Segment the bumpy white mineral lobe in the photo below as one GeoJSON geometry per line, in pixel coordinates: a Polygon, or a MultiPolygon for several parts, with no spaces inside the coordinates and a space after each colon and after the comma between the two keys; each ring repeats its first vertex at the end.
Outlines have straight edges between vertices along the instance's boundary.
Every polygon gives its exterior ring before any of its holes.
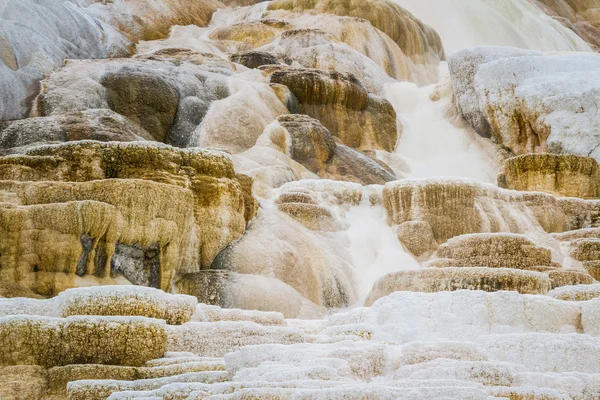
{"type": "Polygon", "coordinates": [[[548,296],[553,297],[560,300],[573,301],[585,301],[594,299],[600,297],[600,284],[590,284],[592,285],[587,285],[565,286],[554,289],[547,293],[548,296]]]}
{"type": "Polygon", "coordinates": [[[484,112],[498,142],[503,143],[517,153],[548,151],[556,153],[563,153],[589,156],[600,159],[597,113],[598,90],[600,75],[600,55],[590,54],[576,54],[554,55],[539,57],[514,57],[502,59],[481,65],[475,76],[475,86],[481,109],[484,112]]]}

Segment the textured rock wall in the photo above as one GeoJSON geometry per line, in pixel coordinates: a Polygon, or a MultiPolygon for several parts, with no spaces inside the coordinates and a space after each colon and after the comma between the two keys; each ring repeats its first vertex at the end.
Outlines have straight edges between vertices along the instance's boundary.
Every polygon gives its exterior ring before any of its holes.
{"type": "Polygon", "coordinates": [[[9,203],[3,208],[5,228],[3,257],[7,257],[1,268],[2,274],[12,281],[42,294],[52,294],[75,284],[76,276],[111,277],[111,267],[135,282],[130,260],[120,267],[114,265],[119,263],[119,246],[138,246],[143,256],[156,259],[158,267],[147,265],[149,278],[138,281],[168,290],[177,274],[192,272],[209,265],[220,250],[243,233],[247,222],[255,215],[256,205],[245,178],[236,175],[230,160],[224,154],[215,152],[177,150],[170,147],[136,143],[128,144],[85,142],[40,148],[21,156],[7,157],[0,160],[3,179],[39,182],[29,183],[5,181],[3,196],[9,203]],[[57,234],[65,245],[54,247],[57,234]]]}
{"type": "Polygon", "coordinates": [[[540,191],[563,197],[597,198],[600,196],[599,188],[600,182],[600,175],[597,161],[593,158],[570,155],[538,154],[531,154],[511,158],[505,161],[503,174],[499,175],[499,186],[520,191],[540,191]]]}

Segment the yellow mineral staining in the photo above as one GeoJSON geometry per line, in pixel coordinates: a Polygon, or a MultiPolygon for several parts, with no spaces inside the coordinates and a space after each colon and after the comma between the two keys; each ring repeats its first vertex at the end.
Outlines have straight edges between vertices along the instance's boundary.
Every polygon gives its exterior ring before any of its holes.
{"type": "Polygon", "coordinates": [[[560,300],[571,301],[586,301],[594,299],[600,297],[600,284],[585,284],[587,285],[566,286],[562,286],[554,289],[550,291],[547,295],[555,298],[560,300]]]}
{"type": "Polygon", "coordinates": [[[585,227],[586,221],[595,220],[598,212],[596,202],[573,198],[558,199],[548,194],[527,192],[522,193],[500,189],[495,186],[481,184],[470,180],[436,179],[429,179],[420,181],[402,180],[386,184],[383,191],[383,203],[393,224],[401,224],[408,221],[425,221],[431,226],[435,240],[440,244],[456,236],[472,233],[500,232],[527,233],[532,227],[529,223],[534,222],[535,229],[548,232],[562,232],[585,227]]]}
{"type": "Polygon", "coordinates": [[[436,32],[431,28],[424,24],[403,8],[391,1],[384,0],[276,0],[268,5],[269,10],[276,10],[281,9],[296,12],[311,11],[315,13],[323,13],[362,18],[367,20],[374,26],[388,35],[391,39],[395,41],[405,54],[410,57],[421,56],[425,59],[430,54],[436,55],[441,59],[444,55],[441,40],[436,32]]]}
{"type": "Polygon", "coordinates": [[[174,25],[187,25],[194,24],[200,26],[207,26],[219,5],[219,1],[209,0],[188,1],[184,0],[164,0],[148,3],[142,0],[134,0],[125,2],[103,2],[102,10],[108,23],[114,26],[134,42],[160,39],[168,35],[170,28],[174,25]]]}
{"type": "Polygon", "coordinates": [[[375,150],[379,149],[391,152],[395,147],[398,136],[396,114],[391,104],[385,99],[369,94],[358,79],[353,74],[344,74],[333,71],[273,66],[269,66],[265,70],[270,76],[270,82],[287,86],[299,101],[300,105],[298,112],[306,114],[317,119],[335,136],[345,145],[362,150],[375,150]]]}
{"type": "Polygon", "coordinates": [[[0,61],[4,63],[7,67],[15,71],[19,68],[18,62],[14,52],[10,44],[4,37],[0,36],[0,61]]]}
{"type": "Polygon", "coordinates": [[[560,269],[548,272],[548,275],[551,281],[551,288],[553,289],[564,286],[581,285],[591,284],[594,283],[594,279],[585,271],[575,270],[560,269]]]}
{"type": "Polygon", "coordinates": [[[166,350],[167,334],[164,321],[136,317],[82,317],[56,318],[20,315],[0,318],[0,344],[4,350],[0,354],[0,365],[39,365],[47,368],[72,364],[99,364],[139,366],[151,359],[161,357],[166,350]]]}
{"type": "Polygon", "coordinates": [[[548,292],[550,284],[549,278],[544,274],[536,272],[499,268],[480,268],[468,267],[466,268],[427,268],[419,270],[402,271],[389,274],[379,279],[374,285],[365,302],[367,306],[371,305],[378,299],[396,291],[414,291],[430,293],[434,292],[460,290],[481,290],[492,292],[504,290],[515,291],[525,294],[543,294],[548,292]]]}
{"type": "Polygon", "coordinates": [[[42,399],[46,392],[48,385],[48,378],[47,370],[42,367],[34,365],[18,365],[16,366],[10,366],[0,367],[0,398],[5,399],[36,400],[42,399]]]}
{"type": "Polygon", "coordinates": [[[414,255],[418,257],[427,252],[435,250],[438,246],[433,234],[433,231],[431,227],[427,222],[421,221],[406,221],[406,222],[399,224],[396,230],[397,236],[404,246],[414,255]]]}
{"type": "Polygon", "coordinates": [[[192,317],[196,310],[197,301],[195,297],[183,295],[172,295],[153,288],[124,286],[97,286],[99,287],[69,289],[61,293],[54,299],[43,301],[59,303],[60,316],[65,317],[79,315],[119,316],[140,316],[165,320],[169,324],[179,325],[189,321],[192,317]]]}
{"type": "Polygon", "coordinates": [[[226,45],[229,44],[232,50],[239,51],[244,51],[253,49],[269,43],[277,37],[288,25],[285,23],[280,24],[270,23],[268,19],[264,21],[250,22],[243,22],[215,29],[210,35],[210,39],[218,41],[223,41],[226,45]]]}
{"type": "MultiPolygon", "coordinates": [[[[440,60],[440,55],[434,51],[428,51],[424,53],[408,55],[388,35],[373,27],[370,22],[362,18],[354,17],[343,17],[325,14],[315,20],[308,21],[299,14],[299,18],[295,19],[294,15],[284,16],[298,28],[302,27],[322,30],[332,35],[331,42],[335,43],[335,39],[346,44],[367,56],[383,69],[391,77],[402,81],[407,80],[421,85],[435,82],[437,78],[436,68],[440,60]]],[[[317,65],[313,66],[304,65],[310,67],[319,68],[317,65]]],[[[339,65],[340,70],[344,65],[339,65]]]]}
{"type": "Polygon", "coordinates": [[[3,200],[17,198],[19,204],[0,203],[0,261],[0,275],[5,279],[44,295],[52,295],[75,285],[77,276],[90,275],[102,278],[110,277],[111,270],[110,263],[117,243],[131,244],[138,243],[144,246],[157,243],[160,249],[160,265],[159,286],[165,289],[169,287],[176,272],[188,265],[196,242],[192,220],[193,212],[193,197],[189,190],[148,181],[113,179],[80,183],[52,182],[22,182],[4,181],[0,182],[3,200]],[[92,238],[90,249],[83,249],[82,236],[92,238]]]}
{"type": "Polygon", "coordinates": [[[542,391],[537,388],[517,387],[496,386],[488,388],[488,393],[499,398],[506,398],[510,400],[561,400],[565,398],[563,394],[557,391],[551,389],[547,389],[542,391]]]}
{"type": "Polygon", "coordinates": [[[50,394],[66,397],[67,385],[69,382],[81,380],[106,380],[133,381],[143,379],[153,379],[166,377],[188,373],[201,372],[222,371],[225,369],[223,363],[215,362],[202,362],[200,358],[190,358],[190,362],[161,366],[151,366],[147,364],[140,367],[93,364],[80,364],[55,367],[47,370],[50,394]]]}
{"type": "Polygon", "coordinates": [[[529,269],[540,266],[553,267],[552,256],[550,249],[540,247],[524,236],[520,235],[501,233],[495,234],[475,234],[459,236],[451,239],[439,247],[436,254],[437,258],[429,262],[429,266],[442,267],[479,267],[529,269]]]}
{"type": "Polygon", "coordinates": [[[294,202],[288,202],[286,203],[281,203],[277,206],[279,210],[285,213],[309,229],[317,231],[337,231],[341,229],[341,226],[328,208],[319,205],[294,202]]]}
{"type": "Polygon", "coordinates": [[[0,238],[2,265],[0,272],[3,277],[41,294],[50,295],[76,285],[76,275],[93,275],[100,278],[110,277],[110,263],[117,243],[144,246],[157,245],[160,268],[158,287],[168,291],[177,273],[194,271],[209,265],[218,252],[244,232],[246,224],[256,213],[256,204],[251,192],[251,179],[235,174],[230,160],[222,153],[197,150],[181,150],[169,147],[136,143],[129,144],[117,143],[80,142],[73,144],[44,147],[29,151],[26,155],[0,158],[0,180],[36,181],[35,183],[1,182],[3,188],[0,229],[8,232],[0,238]],[[82,236],[91,238],[91,248],[83,250],[82,236]]]}
{"type": "Polygon", "coordinates": [[[542,153],[538,154],[528,154],[510,158],[504,162],[504,172],[499,178],[499,184],[509,189],[524,191],[541,191],[558,196],[588,198],[600,198],[600,169],[596,160],[590,157],[562,154],[555,154],[542,153]]]}
{"type": "Polygon", "coordinates": [[[586,270],[595,280],[599,280],[600,282],[600,260],[596,260],[592,261],[588,261],[583,263],[586,270]]]}

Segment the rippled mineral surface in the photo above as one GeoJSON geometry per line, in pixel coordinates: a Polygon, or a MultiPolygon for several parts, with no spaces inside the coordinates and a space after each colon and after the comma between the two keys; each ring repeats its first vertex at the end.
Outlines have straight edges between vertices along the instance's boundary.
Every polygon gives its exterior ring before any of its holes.
{"type": "Polygon", "coordinates": [[[193,400],[198,399],[333,400],[600,400],[600,0],[0,0],[0,400],[193,400]]]}

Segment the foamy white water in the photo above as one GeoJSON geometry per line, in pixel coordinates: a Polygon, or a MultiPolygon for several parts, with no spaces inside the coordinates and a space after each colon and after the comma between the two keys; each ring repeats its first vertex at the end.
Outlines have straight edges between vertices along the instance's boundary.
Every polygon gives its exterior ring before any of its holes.
{"type": "Polygon", "coordinates": [[[469,47],[485,45],[512,46],[527,49],[534,49],[546,51],[589,51],[590,47],[580,38],[576,34],[545,14],[542,10],[525,0],[393,0],[404,7],[423,21],[433,27],[440,35],[447,53],[469,47]]]}
{"type": "Polygon", "coordinates": [[[404,249],[393,229],[386,223],[386,210],[381,206],[371,206],[367,204],[363,204],[350,209],[345,216],[350,226],[346,231],[349,238],[349,251],[356,270],[357,279],[359,286],[360,299],[359,304],[363,304],[364,300],[377,279],[391,272],[402,270],[410,270],[422,268],[420,263],[404,249]]]}
{"type": "MultiPolygon", "coordinates": [[[[479,137],[472,129],[458,127],[451,122],[447,115],[447,110],[451,106],[449,97],[443,97],[438,101],[431,101],[430,96],[434,89],[433,85],[420,88],[409,82],[395,82],[386,85],[384,89],[384,96],[391,102],[404,126],[404,130],[396,148],[396,153],[402,155],[411,167],[411,171],[408,175],[413,178],[424,178],[438,176],[455,176],[472,178],[482,182],[495,183],[499,167],[495,159],[493,145],[479,137]]],[[[441,74],[448,73],[442,70],[441,74]]]]}

